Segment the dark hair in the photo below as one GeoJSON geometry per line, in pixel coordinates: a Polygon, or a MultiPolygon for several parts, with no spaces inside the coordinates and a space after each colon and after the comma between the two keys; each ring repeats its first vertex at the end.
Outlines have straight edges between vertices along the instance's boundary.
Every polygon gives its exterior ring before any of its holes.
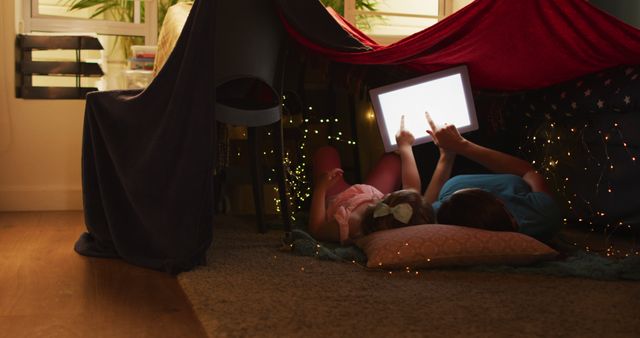
{"type": "Polygon", "coordinates": [[[458,190],[442,202],[437,214],[438,223],[445,224],[465,226],[496,231],[516,231],[517,225],[501,200],[492,193],[482,189],[474,188],[458,190]]]}
{"type": "Polygon", "coordinates": [[[406,189],[393,192],[389,194],[378,203],[370,205],[365,211],[362,221],[363,232],[365,235],[377,231],[388,229],[398,228],[413,225],[433,223],[435,221],[434,212],[432,206],[423,199],[421,194],[417,191],[412,189],[406,189]],[[373,215],[374,210],[379,203],[386,203],[390,208],[402,203],[408,203],[412,208],[413,212],[409,221],[405,224],[395,219],[393,215],[388,215],[380,217],[374,218],[373,215]]]}

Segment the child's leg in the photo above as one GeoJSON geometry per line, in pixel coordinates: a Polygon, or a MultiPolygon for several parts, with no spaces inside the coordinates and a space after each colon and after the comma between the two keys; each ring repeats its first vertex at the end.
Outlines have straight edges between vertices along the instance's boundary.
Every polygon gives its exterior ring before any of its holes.
{"type": "Polygon", "coordinates": [[[378,161],[370,171],[364,183],[373,186],[385,194],[395,191],[401,188],[401,161],[399,155],[392,153],[385,153],[378,161]]]}
{"type": "MultiPolygon", "coordinates": [[[[335,168],[341,168],[341,163],[339,155],[336,149],[330,146],[323,146],[316,150],[313,157],[313,179],[316,180],[318,176],[335,168]]],[[[326,193],[327,198],[333,196],[345,190],[351,186],[344,181],[343,177],[340,177],[335,184],[330,187],[326,193]]]]}

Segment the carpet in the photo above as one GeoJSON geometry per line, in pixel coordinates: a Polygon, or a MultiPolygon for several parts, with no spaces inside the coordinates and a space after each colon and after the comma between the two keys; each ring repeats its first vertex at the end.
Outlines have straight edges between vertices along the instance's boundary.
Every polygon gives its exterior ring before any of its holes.
{"type": "Polygon", "coordinates": [[[282,231],[272,230],[266,234],[258,234],[253,219],[219,215],[214,232],[214,241],[209,251],[207,265],[179,275],[178,279],[210,337],[504,337],[633,337],[640,333],[640,320],[636,314],[640,305],[640,283],[631,281],[609,281],[496,271],[450,270],[446,269],[391,273],[367,269],[358,264],[321,260],[281,250],[282,231]]]}

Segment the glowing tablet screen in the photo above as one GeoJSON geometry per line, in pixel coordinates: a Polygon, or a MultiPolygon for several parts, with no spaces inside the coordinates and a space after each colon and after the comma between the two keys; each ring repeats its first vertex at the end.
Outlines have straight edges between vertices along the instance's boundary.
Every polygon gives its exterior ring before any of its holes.
{"type": "Polygon", "coordinates": [[[461,133],[478,129],[477,119],[466,66],[456,67],[388,85],[370,90],[371,100],[385,148],[387,152],[397,149],[395,136],[400,126],[401,115],[405,115],[405,129],[411,132],[416,140],[414,145],[431,142],[432,138],[425,131],[430,128],[425,117],[426,110],[438,127],[446,123],[455,125],[461,133]]]}

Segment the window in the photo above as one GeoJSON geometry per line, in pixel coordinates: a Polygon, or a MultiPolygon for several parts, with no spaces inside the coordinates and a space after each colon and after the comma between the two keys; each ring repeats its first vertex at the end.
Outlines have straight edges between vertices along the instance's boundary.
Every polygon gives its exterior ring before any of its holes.
{"type": "Polygon", "coordinates": [[[67,0],[21,0],[23,13],[21,23],[23,33],[36,31],[47,32],[94,32],[101,35],[130,36],[143,36],[146,44],[155,44],[157,39],[157,0],[129,0],[133,5],[133,14],[130,18],[126,15],[119,16],[103,14],[91,19],[92,9],[86,9],[75,11],[68,11],[67,0]]]}
{"type": "Polygon", "coordinates": [[[377,42],[384,45],[392,43],[428,27],[473,1],[472,0],[375,0],[375,11],[356,9],[356,0],[345,0],[344,5],[345,18],[350,22],[366,33],[377,42]]]}
{"type": "MultiPolygon", "coordinates": [[[[82,61],[98,62],[106,76],[99,78],[82,78],[81,87],[96,87],[101,90],[126,88],[125,71],[127,67],[127,61],[128,51],[131,44],[156,45],[158,33],[158,0],[126,0],[130,3],[121,2],[131,10],[117,10],[94,15],[97,11],[97,6],[78,10],[69,11],[69,4],[72,0],[16,0],[21,12],[18,25],[19,33],[64,34],[68,35],[77,34],[96,34],[104,48],[103,52],[89,51],[83,51],[81,57],[82,61]]],[[[75,51],[33,51],[33,59],[37,61],[62,61],[75,60],[75,51]]],[[[75,78],[55,76],[32,76],[33,86],[76,86],[75,78]]]]}

